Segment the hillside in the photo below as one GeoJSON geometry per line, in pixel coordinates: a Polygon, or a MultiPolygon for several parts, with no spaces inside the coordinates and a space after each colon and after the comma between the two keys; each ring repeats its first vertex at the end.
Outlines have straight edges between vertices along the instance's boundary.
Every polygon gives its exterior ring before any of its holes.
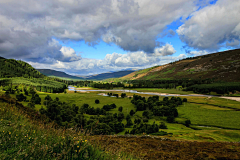
{"type": "Polygon", "coordinates": [[[8,59],[0,58],[0,85],[6,86],[2,89],[4,90],[12,93],[16,91],[19,91],[18,87],[22,89],[19,90],[23,91],[25,87],[25,89],[30,87],[30,86],[34,88],[38,91],[55,93],[58,92],[63,92],[66,87],[66,85],[63,80],[62,80],[55,78],[48,77],[44,75],[38,71],[26,62],[20,60],[8,59]]]}
{"type": "Polygon", "coordinates": [[[41,78],[46,77],[30,65],[27,63],[20,60],[8,59],[7,59],[0,57],[0,78],[2,77],[6,78],[11,77],[16,77],[33,78],[41,78]]]}
{"type": "Polygon", "coordinates": [[[209,78],[214,79],[217,81],[232,82],[240,82],[240,76],[239,78],[240,72],[240,49],[235,49],[237,50],[232,50],[221,52],[214,53],[202,56],[194,57],[185,59],[161,66],[158,66],[138,71],[134,72],[119,79],[124,80],[149,80],[176,79],[180,79],[184,78],[189,79],[205,79],[209,78]]]}
{"type": "Polygon", "coordinates": [[[48,69],[37,69],[39,72],[47,76],[52,76],[61,78],[64,77],[65,78],[76,79],[80,80],[82,78],[74,76],[67,74],[64,72],[54,70],[48,69]]]}
{"type": "Polygon", "coordinates": [[[112,78],[117,78],[122,77],[126,75],[130,74],[135,71],[131,70],[125,70],[127,71],[123,71],[113,72],[105,73],[94,75],[84,77],[78,76],[80,77],[87,80],[102,80],[112,78]]]}

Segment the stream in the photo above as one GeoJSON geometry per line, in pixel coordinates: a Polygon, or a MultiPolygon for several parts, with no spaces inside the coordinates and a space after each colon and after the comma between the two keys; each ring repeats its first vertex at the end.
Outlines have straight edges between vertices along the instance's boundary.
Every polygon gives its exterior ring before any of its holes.
{"type": "Polygon", "coordinates": [[[80,89],[78,89],[72,86],[68,86],[69,91],[73,91],[86,92],[92,92],[96,91],[109,92],[121,92],[132,93],[141,94],[150,95],[165,96],[165,97],[170,96],[187,96],[202,97],[218,97],[220,96],[209,95],[191,94],[187,95],[179,94],[173,94],[161,93],[145,92],[141,92],[134,90],[123,90],[125,89],[121,90],[116,89],[108,90],[104,90],[100,89],[96,90],[80,89]]]}

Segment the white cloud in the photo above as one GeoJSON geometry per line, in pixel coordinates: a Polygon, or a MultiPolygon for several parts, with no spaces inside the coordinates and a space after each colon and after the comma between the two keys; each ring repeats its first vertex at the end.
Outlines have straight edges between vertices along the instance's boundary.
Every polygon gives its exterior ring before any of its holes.
{"type": "Polygon", "coordinates": [[[176,51],[171,44],[165,44],[167,45],[160,47],[162,48],[155,48],[154,53],[153,55],[156,56],[164,56],[171,55],[175,53],[176,53],[176,51]]]}
{"type": "Polygon", "coordinates": [[[192,14],[192,17],[181,26],[178,28],[177,32],[183,42],[184,42],[190,47],[201,50],[218,50],[219,48],[228,46],[237,47],[239,46],[240,32],[240,4],[239,0],[218,0],[215,5],[208,6],[192,14]]]}
{"type": "MultiPolygon", "coordinates": [[[[117,53],[107,54],[104,59],[100,60],[95,59],[83,58],[77,61],[67,62],[58,61],[58,60],[53,61],[53,59],[49,59],[48,61],[52,60],[52,65],[50,64],[47,68],[52,69],[54,69],[66,72],[72,74],[85,75],[89,75],[90,73],[95,74],[111,71],[117,71],[127,69],[141,69],[151,67],[153,66],[166,64],[180,59],[186,58],[186,54],[179,54],[181,55],[175,57],[171,56],[166,56],[163,54],[156,56],[151,56],[154,54],[150,54],[142,51],[138,51],[136,52],[129,52],[126,54],[121,54],[117,53]]],[[[37,68],[45,68],[47,67],[38,63],[30,63],[34,66],[38,66],[37,68]]],[[[163,48],[168,48],[168,43],[167,45],[162,47],[163,48]]],[[[70,53],[74,53],[73,51],[70,53]]]]}
{"type": "Polygon", "coordinates": [[[62,52],[63,56],[62,61],[77,61],[81,59],[81,56],[76,55],[76,54],[75,50],[69,47],[64,46],[59,50],[62,52]]]}
{"type": "MultiPolygon", "coordinates": [[[[101,39],[107,43],[114,43],[125,50],[133,52],[141,50],[152,53],[156,46],[156,38],[165,28],[168,25],[181,17],[186,17],[197,8],[192,0],[176,0],[172,1],[166,0],[144,0],[140,1],[136,0],[106,0],[102,1],[90,0],[51,0],[11,0],[7,1],[0,1],[0,51],[1,55],[7,58],[23,58],[29,61],[35,62],[42,57],[51,57],[63,62],[67,60],[62,58],[63,54],[59,50],[63,47],[59,44],[53,47],[48,42],[52,41],[52,37],[62,40],[71,40],[84,41],[90,45],[97,44],[101,39]]],[[[78,59],[75,55],[72,60],[78,59]]]]}

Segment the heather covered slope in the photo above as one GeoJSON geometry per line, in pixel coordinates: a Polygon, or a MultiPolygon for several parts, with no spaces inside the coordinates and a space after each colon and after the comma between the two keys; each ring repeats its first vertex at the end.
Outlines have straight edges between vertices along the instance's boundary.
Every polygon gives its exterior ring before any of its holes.
{"type": "Polygon", "coordinates": [[[172,79],[180,79],[184,78],[191,79],[205,79],[209,78],[214,79],[217,81],[232,82],[240,82],[240,49],[235,49],[237,50],[232,50],[221,52],[190,58],[185,59],[161,66],[158,66],[134,72],[119,79],[124,80],[151,80],[172,79]]]}

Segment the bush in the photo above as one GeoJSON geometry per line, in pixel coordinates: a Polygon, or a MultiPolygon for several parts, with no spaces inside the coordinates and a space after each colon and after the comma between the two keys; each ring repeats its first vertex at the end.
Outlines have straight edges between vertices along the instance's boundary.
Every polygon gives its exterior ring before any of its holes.
{"type": "Polygon", "coordinates": [[[99,104],[100,102],[97,98],[95,101],[96,104],[99,104]]]}
{"type": "Polygon", "coordinates": [[[123,108],[121,105],[118,109],[118,111],[122,112],[123,108]]]}
{"type": "Polygon", "coordinates": [[[160,129],[167,129],[167,127],[164,122],[161,122],[161,124],[159,126],[160,129]]]}
{"type": "Polygon", "coordinates": [[[187,102],[187,98],[183,98],[183,102],[187,102]]]}
{"type": "Polygon", "coordinates": [[[26,96],[25,96],[21,93],[20,95],[16,95],[17,100],[21,102],[22,101],[26,101],[26,96]]]}
{"type": "Polygon", "coordinates": [[[190,126],[191,122],[190,120],[186,120],[185,122],[185,126],[188,127],[190,126]]]}

